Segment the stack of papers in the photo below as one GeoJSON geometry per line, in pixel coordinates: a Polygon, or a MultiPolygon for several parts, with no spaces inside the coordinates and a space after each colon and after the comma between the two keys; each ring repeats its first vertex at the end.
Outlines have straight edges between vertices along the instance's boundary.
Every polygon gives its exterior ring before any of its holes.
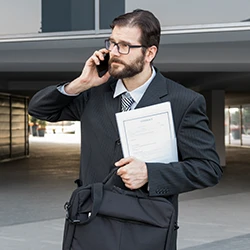
{"type": "Polygon", "coordinates": [[[137,158],[146,162],[163,162],[161,163],[177,162],[178,160],[176,136],[175,134],[172,113],[170,102],[167,102],[158,104],[125,112],[116,113],[116,117],[123,153],[124,157],[132,156],[137,158]]]}

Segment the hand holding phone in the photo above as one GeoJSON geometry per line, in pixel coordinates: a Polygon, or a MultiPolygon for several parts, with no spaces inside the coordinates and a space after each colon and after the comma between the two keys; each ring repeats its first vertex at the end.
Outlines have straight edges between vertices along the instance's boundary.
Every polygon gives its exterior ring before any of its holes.
{"type": "Polygon", "coordinates": [[[100,60],[100,64],[98,65],[96,65],[97,70],[99,77],[101,77],[106,74],[106,73],[108,70],[108,69],[109,53],[105,54],[104,55],[104,60],[100,60]]]}

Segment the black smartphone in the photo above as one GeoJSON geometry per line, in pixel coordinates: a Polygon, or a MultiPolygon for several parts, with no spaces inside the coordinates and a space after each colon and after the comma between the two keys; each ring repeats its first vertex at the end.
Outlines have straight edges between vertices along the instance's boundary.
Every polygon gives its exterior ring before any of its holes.
{"type": "Polygon", "coordinates": [[[105,54],[104,55],[104,60],[101,61],[100,59],[100,64],[96,66],[99,77],[102,77],[108,70],[108,69],[109,53],[105,54]]]}

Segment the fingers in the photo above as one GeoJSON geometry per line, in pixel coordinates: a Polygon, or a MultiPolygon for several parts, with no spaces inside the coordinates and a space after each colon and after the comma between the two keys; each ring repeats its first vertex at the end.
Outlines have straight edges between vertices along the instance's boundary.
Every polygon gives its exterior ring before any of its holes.
{"type": "Polygon", "coordinates": [[[125,183],[124,181],[125,186],[130,189],[132,189],[130,190],[137,189],[130,184],[131,183],[125,183]]]}
{"type": "Polygon", "coordinates": [[[100,64],[100,60],[101,60],[105,59],[103,58],[103,54],[99,51],[95,51],[91,58],[97,66],[98,65],[100,64]]]}
{"type": "Polygon", "coordinates": [[[123,158],[115,163],[115,166],[120,167],[130,163],[133,159],[132,157],[126,157],[128,158],[123,158]]]}
{"type": "MultiPolygon", "coordinates": [[[[132,190],[135,189],[137,189],[143,186],[143,185],[148,181],[143,179],[136,177],[138,176],[131,176],[128,174],[123,174],[119,176],[121,177],[121,178],[126,187],[132,190]]],[[[118,169],[120,170],[124,168],[123,166],[122,168],[118,169]]]]}
{"type": "Polygon", "coordinates": [[[122,179],[122,180],[126,187],[130,189],[134,189],[135,187],[134,188],[134,183],[132,179],[128,173],[126,167],[126,166],[122,167],[117,170],[117,175],[119,175],[122,179]]]}
{"type": "Polygon", "coordinates": [[[109,52],[108,51],[108,50],[104,48],[103,49],[97,50],[93,53],[91,57],[89,57],[87,61],[86,61],[81,73],[80,78],[80,80],[84,83],[88,83],[88,88],[89,88],[100,85],[101,84],[105,82],[109,79],[110,75],[108,72],[102,77],[99,77],[98,74],[96,67],[96,66],[100,64],[100,61],[104,60],[104,54],[109,52]]]}
{"type": "Polygon", "coordinates": [[[120,177],[126,178],[126,176],[124,176],[128,173],[127,172],[126,166],[122,166],[124,167],[120,167],[117,171],[117,175],[122,176],[120,177]]]}
{"type": "Polygon", "coordinates": [[[95,67],[95,66],[100,64],[100,61],[104,60],[104,54],[108,53],[108,50],[104,48],[104,49],[97,50],[93,53],[91,57],[89,57],[85,64],[85,66],[91,67],[91,68],[95,67]]]}
{"type": "Polygon", "coordinates": [[[96,50],[93,54],[91,58],[92,58],[93,62],[94,61],[96,65],[99,65],[101,60],[102,62],[104,59],[104,54],[107,54],[108,52],[108,50],[106,49],[99,49],[101,50],[96,50]]]}
{"type": "Polygon", "coordinates": [[[120,168],[117,170],[117,175],[121,176],[123,183],[124,181],[125,186],[131,189],[135,189],[139,188],[148,182],[148,175],[146,163],[137,159],[133,157],[126,157],[128,158],[123,158],[114,164],[118,167],[120,168]]]}
{"type": "Polygon", "coordinates": [[[129,164],[133,162],[135,159],[132,157],[126,157],[128,158],[123,158],[117,162],[115,164],[116,167],[119,167],[118,171],[117,169],[117,174],[122,177],[126,178],[127,173],[129,169],[128,168],[132,167],[129,164]]]}

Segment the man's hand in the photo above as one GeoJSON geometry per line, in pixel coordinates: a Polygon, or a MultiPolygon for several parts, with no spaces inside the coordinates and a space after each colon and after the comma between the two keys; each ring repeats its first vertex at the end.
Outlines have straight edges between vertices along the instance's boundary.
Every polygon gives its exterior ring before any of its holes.
{"type": "Polygon", "coordinates": [[[133,157],[126,157],[128,158],[123,158],[114,164],[118,167],[120,168],[117,170],[117,174],[121,177],[126,187],[132,190],[133,189],[137,189],[141,187],[148,182],[148,174],[147,170],[146,163],[137,159],[133,157]]]}
{"type": "Polygon", "coordinates": [[[104,60],[104,56],[103,55],[109,51],[106,49],[102,49],[98,51],[95,51],[91,57],[87,60],[80,76],[74,80],[69,84],[65,87],[65,92],[69,94],[78,94],[84,91],[93,87],[98,86],[104,83],[109,79],[110,75],[108,72],[103,76],[101,78],[99,77],[97,72],[96,65],[100,65],[100,61],[104,60]]]}

